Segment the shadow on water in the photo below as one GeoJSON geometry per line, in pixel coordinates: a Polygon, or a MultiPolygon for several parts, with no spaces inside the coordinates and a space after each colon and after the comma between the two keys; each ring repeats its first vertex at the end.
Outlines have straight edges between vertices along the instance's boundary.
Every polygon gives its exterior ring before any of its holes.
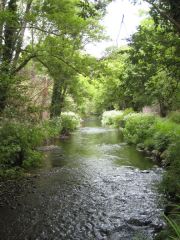
{"type": "Polygon", "coordinates": [[[51,151],[45,153],[44,167],[38,171],[38,176],[35,178],[29,178],[20,183],[12,183],[8,185],[9,191],[13,192],[13,197],[9,196],[6,190],[1,196],[5,196],[6,203],[0,209],[0,239],[5,240],[17,239],[58,240],[91,240],[95,239],[100,240],[118,240],[153,239],[157,231],[162,228],[163,223],[160,217],[162,211],[160,197],[154,186],[161,180],[162,170],[154,166],[150,160],[146,159],[144,155],[136,150],[133,146],[129,146],[125,143],[119,131],[109,128],[103,128],[97,120],[88,120],[83,122],[83,126],[68,139],[59,140],[55,143],[58,147],[51,151]]]}

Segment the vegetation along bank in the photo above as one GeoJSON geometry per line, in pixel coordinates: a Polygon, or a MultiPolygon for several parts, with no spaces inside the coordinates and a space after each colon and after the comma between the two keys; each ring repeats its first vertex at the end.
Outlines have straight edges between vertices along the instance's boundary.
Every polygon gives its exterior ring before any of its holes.
{"type": "Polygon", "coordinates": [[[54,138],[59,138],[63,136],[68,135],[77,128],[80,124],[80,117],[76,114],[72,112],[63,112],[60,117],[58,117],[35,124],[31,123],[23,122],[18,122],[14,120],[10,121],[9,120],[1,122],[0,135],[0,143],[1,141],[0,150],[0,177],[12,177],[23,172],[23,171],[40,166],[43,155],[39,150],[38,152],[38,147],[42,145],[49,145],[54,138]]]}

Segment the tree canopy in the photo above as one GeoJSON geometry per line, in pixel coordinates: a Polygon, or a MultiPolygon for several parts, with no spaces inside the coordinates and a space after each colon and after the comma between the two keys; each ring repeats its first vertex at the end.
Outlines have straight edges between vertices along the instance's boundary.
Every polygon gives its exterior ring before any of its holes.
{"type": "Polygon", "coordinates": [[[168,111],[178,108],[179,104],[179,78],[180,74],[179,69],[180,61],[179,63],[180,42],[179,35],[168,31],[161,26],[157,26],[152,18],[148,18],[140,25],[136,33],[133,34],[130,40],[128,47],[115,50],[109,56],[102,60],[106,66],[110,66],[108,72],[101,75],[98,81],[99,89],[97,96],[97,104],[101,103],[101,107],[102,111],[109,108],[119,108],[132,107],[136,110],[141,110],[146,105],[158,104],[160,107],[160,112],[162,116],[166,116],[168,111]]]}
{"type": "MultiPolygon", "coordinates": [[[[179,85],[178,81],[179,75],[179,10],[179,3],[173,0],[163,1],[158,1],[144,0],[150,4],[150,16],[138,28],[136,33],[134,33],[126,46],[122,48],[107,51],[106,57],[98,60],[85,54],[83,51],[84,47],[91,41],[99,41],[104,38],[103,29],[99,21],[105,13],[106,7],[110,0],[99,1],[75,0],[48,0],[44,1],[40,0],[2,0],[0,6],[1,10],[0,15],[0,31],[1,35],[0,44],[0,89],[1,93],[0,98],[0,111],[1,113],[12,104],[17,103],[11,99],[21,99],[26,79],[21,73],[24,68],[30,73],[27,78],[31,78],[32,64],[34,68],[35,75],[47,75],[51,78],[52,83],[48,90],[51,95],[51,102],[49,107],[51,118],[60,115],[62,110],[67,103],[66,98],[70,97],[77,104],[82,106],[86,102],[85,95],[87,96],[87,103],[92,99],[92,104],[98,113],[106,109],[133,107],[136,110],[140,110],[146,105],[159,104],[161,115],[165,116],[169,110],[178,108],[179,100],[179,85]]],[[[82,109],[79,105],[76,109],[82,109]]],[[[137,4],[139,1],[133,1],[137,4]]]]}
{"type": "Polygon", "coordinates": [[[61,61],[67,64],[68,60],[64,58],[64,55],[72,55],[77,51],[83,48],[87,43],[93,39],[96,40],[100,39],[102,35],[101,31],[102,29],[98,22],[104,13],[105,7],[108,1],[93,1],[67,0],[60,1],[56,0],[37,1],[33,0],[24,1],[22,0],[5,0],[1,2],[0,21],[0,53],[0,64],[1,78],[0,91],[3,93],[0,97],[0,111],[2,112],[6,106],[9,93],[14,81],[14,76],[23,68],[24,68],[31,59],[35,59],[42,63],[44,56],[61,61]],[[55,48],[58,52],[55,55],[55,48]]]}

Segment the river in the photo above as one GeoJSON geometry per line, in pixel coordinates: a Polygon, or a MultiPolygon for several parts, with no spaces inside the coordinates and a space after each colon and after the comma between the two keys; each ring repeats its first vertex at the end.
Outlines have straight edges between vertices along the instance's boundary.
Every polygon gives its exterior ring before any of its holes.
{"type": "Polygon", "coordinates": [[[0,239],[3,240],[66,240],[126,240],[149,240],[154,239],[155,235],[163,226],[161,215],[163,211],[162,206],[162,200],[160,195],[157,191],[157,185],[160,181],[162,176],[162,169],[157,166],[149,159],[135,149],[135,147],[127,145],[123,140],[120,132],[114,129],[106,128],[101,127],[98,121],[92,120],[86,120],[81,128],[74,133],[70,138],[56,141],[57,148],[51,151],[45,153],[44,166],[32,177],[30,176],[22,181],[10,181],[0,184],[1,191],[0,212],[0,239]]]}

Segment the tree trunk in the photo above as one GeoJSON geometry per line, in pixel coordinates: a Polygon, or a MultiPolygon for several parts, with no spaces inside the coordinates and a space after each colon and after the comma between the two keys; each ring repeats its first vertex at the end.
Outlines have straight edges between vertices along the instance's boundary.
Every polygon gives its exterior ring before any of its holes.
{"type": "Polygon", "coordinates": [[[0,62],[1,67],[0,74],[0,112],[1,114],[6,106],[7,99],[12,82],[10,80],[16,73],[18,71],[26,65],[34,56],[28,56],[20,65],[16,70],[16,66],[20,56],[23,39],[27,23],[26,17],[29,12],[31,8],[32,2],[34,0],[28,0],[26,6],[23,19],[21,24],[18,18],[17,13],[17,0],[0,0],[0,11],[5,11],[5,10],[9,12],[9,17],[6,21],[2,21],[0,25],[0,62]]]}
{"type": "MultiPolygon", "coordinates": [[[[3,46],[4,34],[3,33],[4,21],[1,20],[0,27],[0,61],[2,61],[3,50],[3,46]]],[[[0,12],[3,12],[5,9],[6,0],[0,0],[0,12]]]]}
{"type": "Polygon", "coordinates": [[[9,69],[9,66],[11,62],[12,61],[15,44],[16,35],[17,29],[17,0],[10,0],[8,4],[7,10],[11,13],[11,19],[7,20],[5,24],[4,31],[4,42],[5,44],[3,48],[3,59],[2,63],[4,66],[2,67],[6,68],[5,67],[9,69]]]}
{"type": "Polygon", "coordinates": [[[0,28],[0,30],[2,34],[4,45],[1,45],[1,62],[0,81],[0,113],[2,113],[5,108],[6,105],[9,92],[9,88],[11,84],[11,82],[10,65],[12,61],[14,48],[16,31],[17,31],[17,21],[16,17],[17,9],[17,0],[9,0],[7,7],[6,5],[6,1],[1,1],[0,7],[1,6],[2,11],[6,10],[9,11],[11,17],[5,22],[3,22],[0,28]]]}
{"type": "Polygon", "coordinates": [[[47,106],[48,94],[48,80],[45,76],[44,81],[44,88],[42,92],[41,107],[41,112],[40,116],[41,120],[42,120],[46,119],[48,114],[47,115],[47,110],[45,110],[47,106]]]}
{"type": "Polygon", "coordinates": [[[160,110],[160,116],[162,117],[166,117],[168,113],[168,109],[167,105],[162,102],[159,102],[160,110]]]}
{"type": "Polygon", "coordinates": [[[26,15],[27,17],[27,15],[30,11],[32,3],[33,0],[29,0],[27,3],[26,8],[24,15],[24,18],[20,28],[21,28],[19,32],[19,35],[16,41],[16,44],[15,55],[13,59],[13,69],[15,69],[19,58],[19,56],[22,50],[21,49],[22,45],[25,32],[27,24],[26,15]]]}
{"type": "Polygon", "coordinates": [[[50,118],[57,117],[61,115],[62,110],[64,102],[64,100],[66,92],[66,86],[64,86],[64,80],[62,81],[61,79],[57,79],[55,80],[54,81],[54,82],[52,98],[50,110],[50,118]]]}
{"type": "Polygon", "coordinates": [[[8,91],[9,93],[8,89],[9,90],[7,86],[3,86],[1,83],[0,88],[0,116],[2,114],[6,106],[8,95],[8,91]]]}

